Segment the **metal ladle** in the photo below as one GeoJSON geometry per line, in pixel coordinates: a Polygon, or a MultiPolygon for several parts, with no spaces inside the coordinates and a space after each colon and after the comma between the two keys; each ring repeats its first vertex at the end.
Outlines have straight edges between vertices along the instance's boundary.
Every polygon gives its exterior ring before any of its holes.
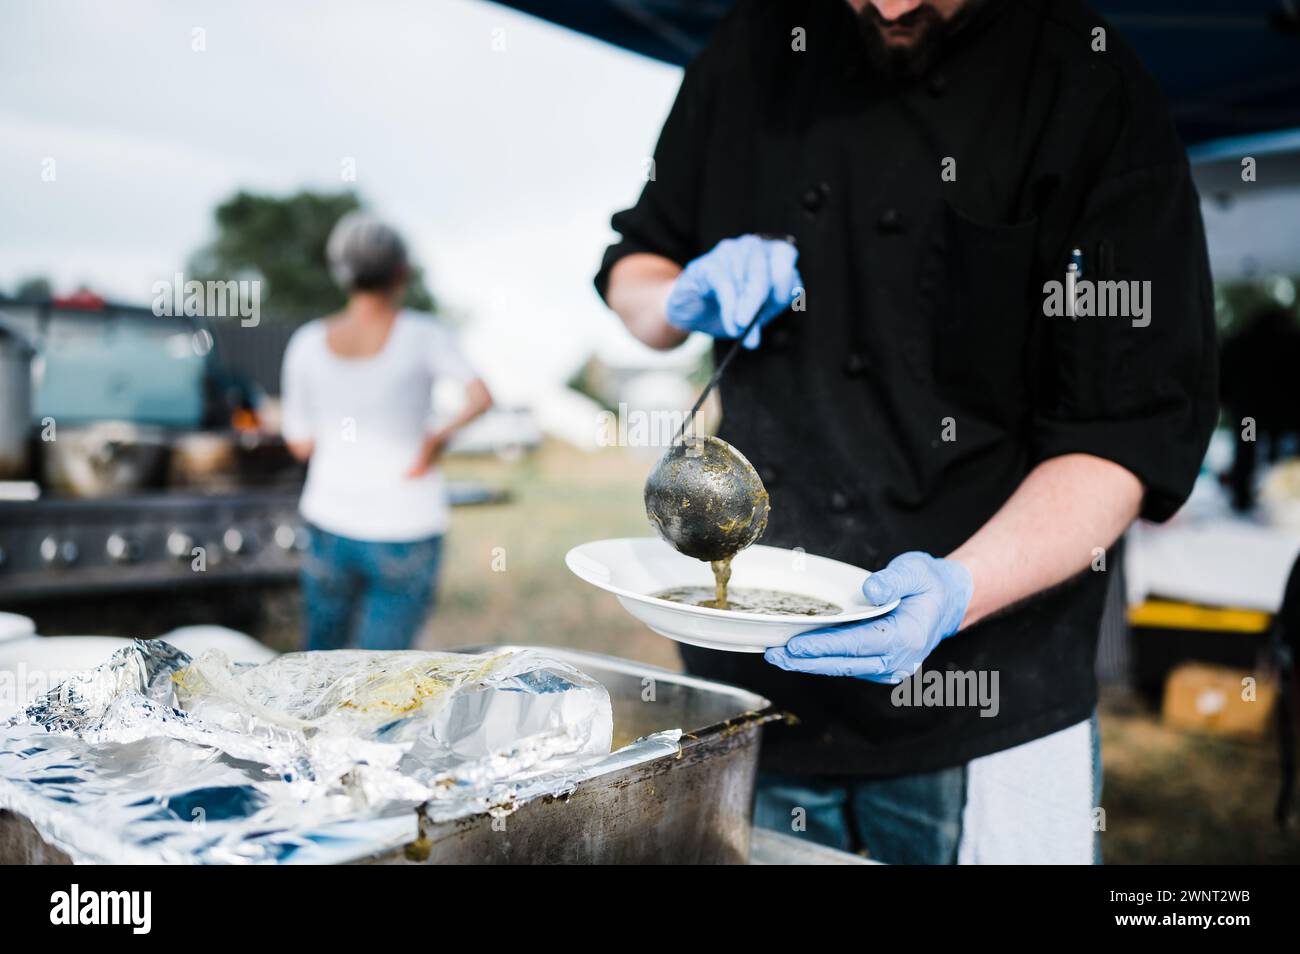
{"type": "Polygon", "coordinates": [[[646,479],[644,498],[647,516],[663,539],[686,556],[713,563],[726,560],[755,542],[766,528],[770,507],[768,494],[755,468],[736,448],[715,436],[684,437],[695,416],[760,317],[756,314],[723,358],[693,406],[673,442],[646,479]]]}

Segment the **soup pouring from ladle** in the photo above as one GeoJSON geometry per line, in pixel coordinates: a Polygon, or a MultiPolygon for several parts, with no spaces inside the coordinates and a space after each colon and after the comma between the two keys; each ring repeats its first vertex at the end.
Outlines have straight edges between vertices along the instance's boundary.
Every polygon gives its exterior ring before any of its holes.
{"type": "Polygon", "coordinates": [[[717,586],[716,608],[726,609],[726,586],[730,573],[730,562],[734,555],[754,543],[766,528],[770,506],[767,492],[755,468],[738,450],[718,437],[689,435],[696,414],[751,330],[758,324],[759,316],[755,315],[719,364],[688,414],[675,440],[646,479],[644,495],[647,516],[663,539],[683,554],[712,564],[717,586]]]}

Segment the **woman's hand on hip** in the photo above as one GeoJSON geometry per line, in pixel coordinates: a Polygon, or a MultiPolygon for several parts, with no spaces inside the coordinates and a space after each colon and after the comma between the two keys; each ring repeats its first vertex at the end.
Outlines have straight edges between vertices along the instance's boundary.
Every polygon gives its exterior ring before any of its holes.
{"type": "Polygon", "coordinates": [[[438,463],[449,441],[449,435],[442,431],[426,435],[422,443],[416,461],[405,475],[407,479],[414,479],[422,477],[429,473],[438,463]]]}

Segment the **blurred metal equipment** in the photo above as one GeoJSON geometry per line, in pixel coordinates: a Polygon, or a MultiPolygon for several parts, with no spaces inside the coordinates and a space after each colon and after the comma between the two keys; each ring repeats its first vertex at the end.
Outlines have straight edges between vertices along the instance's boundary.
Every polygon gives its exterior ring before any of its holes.
{"type": "Polygon", "coordinates": [[[42,484],[52,492],[78,498],[99,498],[160,487],[164,478],[170,446],[169,434],[160,428],[142,426],[129,421],[102,421],[73,427],[59,428],[56,440],[40,442],[42,484]]]}
{"type": "MultiPolygon", "coordinates": [[[[297,510],[298,486],[247,487],[236,492],[202,493],[178,489],[84,499],[48,493],[39,499],[0,499],[0,601],[23,605],[62,597],[149,590],[177,594],[177,586],[191,589],[226,584],[254,585],[294,583],[308,536],[297,510]]],[[[483,484],[451,482],[447,488],[453,506],[491,505],[509,501],[509,494],[483,484]]]]}
{"type": "MultiPolygon", "coordinates": [[[[125,420],[141,425],[174,428],[198,428],[215,423],[220,412],[213,397],[221,371],[197,319],[155,316],[149,309],[113,305],[85,297],[73,300],[74,307],[58,299],[36,315],[42,366],[33,401],[36,418],[56,420],[59,428],[109,420],[125,420]]],[[[16,315],[19,306],[8,307],[16,315]]]]}
{"type": "Polygon", "coordinates": [[[0,480],[9,480],[26,476],[29,468],[29,442],[31,411],[31,373],[35,347],[27,334],[0,314],[0,480]]]}
{"type": "Polygon", "coordinates": [[[238,485],[240,478],[240,458],[238,440],[233,432],[226,430],[190,431],[177,435],[171,444],[168,466],[167,482],[169,486],[202,489],[233,489],[238,485]]]}
{"type": "Polygon", "coordinates": [[[178,492],[157,492],[130,497],[104,496],[85,499],[55,495],[32,501],[0,501],[0,546],[7,556],[0,568],[0,599],[11,602],[130,590],[207,586],[223,583],[268,583],[295,579],[302,551],[294,538],[302,523],[296,513],[296,492],[246,492],[213,496],[178,492]],[[290,547],[275,544],[281,527],[290,527],[290,547]]]}
{"type": "Polygon", "coordinates": [[[88,292],[65,298],[1,301],[9,334],[0,335],[0,385],[4,418],[0,438],[22,446],[22,472],[0,476],[30,478],[0,496],[0,600],[29,606],[66,597],[154,590],[168,595],[220,584],[250,585],[293,581],[299,567],[301,522],[296,512],[301,471],[276,438],[251,432],[236,442],[235,414],[247,405],[247,388],[240,388],[196,318],[160,317],[147,308],[107,302],[88,292]],[[25,377],[19,359],[36,351],[36,375],[25,377]],[[288,548],[274,545],[276,529],[288,526],[293,540],[288,548]]]}

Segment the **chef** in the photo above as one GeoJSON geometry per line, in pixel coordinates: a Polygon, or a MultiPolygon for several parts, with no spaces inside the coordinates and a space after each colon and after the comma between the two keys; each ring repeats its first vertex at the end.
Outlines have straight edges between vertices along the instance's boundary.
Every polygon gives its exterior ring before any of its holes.
{"type": "Polygon", "coordinates": [[[1095,716],[1095,651],[1114,544],[1135,517],[1166,520],[1189,494],[1217,414],[1212,291],[1198,202],[1181,142],[1153,81],[1118,34],[1078,0],[740,0],[687,71],[654,153],[653,173],[635,206],[612,219],[621,240],[607,251],[595,284],[632,333],[651,347],[672,348],[699,330],[728,345],[757,313],[761,320],[721,384],[722,436],[752,460],[770,492],[772,511],[764,542],[880,569],[862,587],[871,603],[901,602],[891,614],[859,624],[814,631],[760,657],[682,647],[690,672],[759,690],[800,721],[767,733],[755,812],[758,823],[896,863],[1093,862],[1104,822],[1095,716]]]}

